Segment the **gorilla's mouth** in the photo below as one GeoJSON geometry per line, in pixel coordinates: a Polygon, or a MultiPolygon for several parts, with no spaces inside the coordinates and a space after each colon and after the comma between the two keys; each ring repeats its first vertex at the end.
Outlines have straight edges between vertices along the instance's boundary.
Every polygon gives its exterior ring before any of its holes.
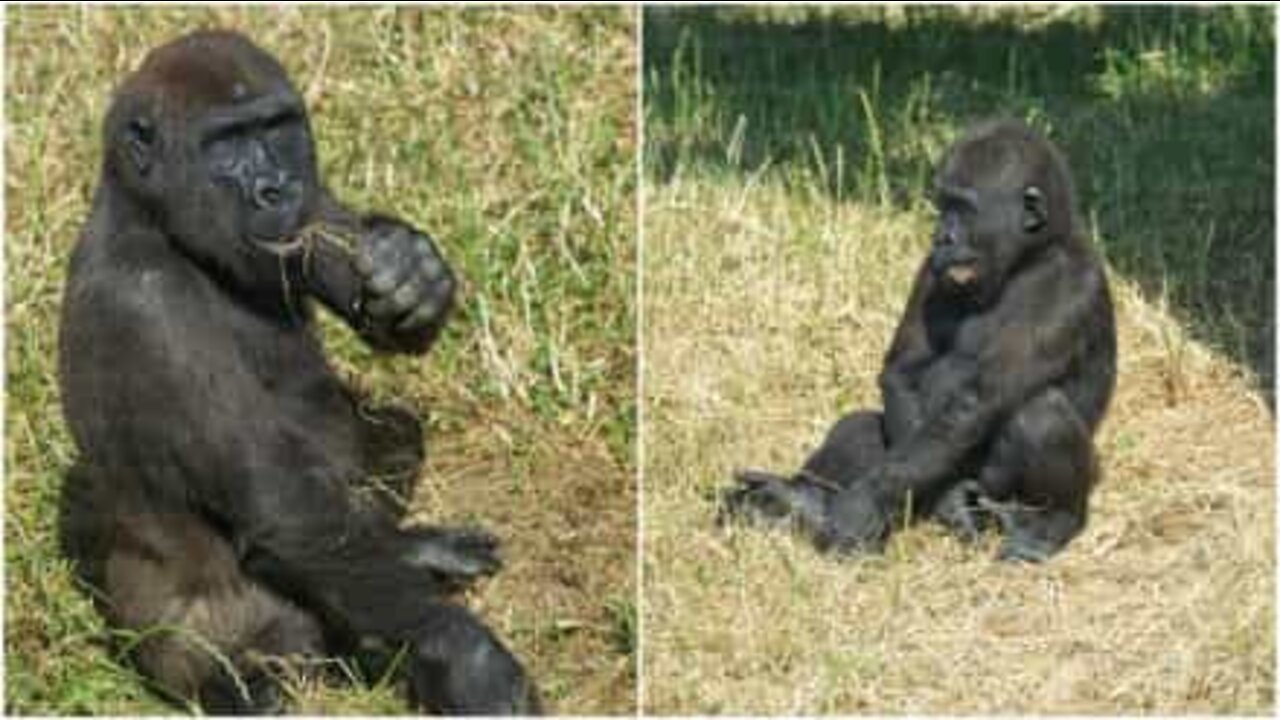
{"type": "Polygon", "coordinates": [[[292,254],[300,250],[303,246],[305,239],[301,233],[295,236],[273,239],[269,239],[249,236],[248,241],[252,246],[272,254],[283,256],[292,254]]]}
{"type": "Polygon", "coordinates": [[[967,287],[973,284],[978,278],[979,274],[976,262],[963,262],[950,265],[945,271],[945,276],[952,284],[962,287],[967,287]]]}
{"type": "MultiPolygon", "coordinates": [[[[286,255],[301,249],[303,233],[301,233],[303,206],[301,199],[301,183],[292,183],[275,192],[276,202],[261,204],[257,198],[249,209],[243,227],[243,235],[251,246],[271,254],[286,255]]],[[[267,193],[267,190],[258,190],[259,194],[267,193]]]]}
{"type": "Polygon", "coordinates": [[[251,247],[275,255],[288,255],[302,249],[305,233],[300,232],[300,209],[287,212],[260,212],[250,215],[244,227],[243,237],[251,247]]]}

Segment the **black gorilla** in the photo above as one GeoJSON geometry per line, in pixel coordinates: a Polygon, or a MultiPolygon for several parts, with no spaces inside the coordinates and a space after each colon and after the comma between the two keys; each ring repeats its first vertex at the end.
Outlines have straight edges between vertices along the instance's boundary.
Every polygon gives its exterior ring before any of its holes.
{"type": "Polygon", "coordinates": [[[408,646],[409,699],[419,707],[444,712],[520,713],[538,710],[536,694],[521,665],[484,624],[446,596],[498,568],[495,538],[479,530],[399,526],[399,509],[380,488],[405,496],[423,459],[421,427],[403,407],[370,408],[332,372],[312,331],[310,298],[324,302],[375,348],[422,354],[433,343],[451,306],[455,279],[430,238],[396,218],[358,215],[340,204],[321,186],[304,102],[275,58],[234,32],[197,32],[154,50],[117,91],[105,122],[103,169],[90,214],[72,258],[61,324],[60,377],[65,413],[80,455],[62,491],[61,541],[114,626],[143,633],[133,652],[141,668],[165,693],[219,712],[279,709],[278,658],[408,646]]]}
{"type": "Polygon", "coordinates": [[[1116,347],[1113,312],[1105,273],[1076,219],[1070,175],[1060,155],[1048,141],[1018,121],[981,123],[950,149],[936,178],[937,226],[930,255],[922,265],[880,377],[885,412],[857,412],[840,420],[794,478],[747,470],[724,498],[726,515],[789,521],[811,535],[820,550],[878,550],[909,505],[972,539],[994,518],[1006,533],[1000,557],[1040,562],[1064,547],[1085,525],[1088,497],[1098,473],[1092,439],[1115,387],[1116,347]]]}

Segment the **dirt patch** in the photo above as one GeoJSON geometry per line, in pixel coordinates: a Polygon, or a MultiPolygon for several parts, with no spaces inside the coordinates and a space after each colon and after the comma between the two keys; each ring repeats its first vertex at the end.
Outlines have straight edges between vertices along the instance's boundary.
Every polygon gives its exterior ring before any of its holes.
{"type": "Polygon", "coordinates": [[[627,618],[634,608],[636,500],[632,476],[611,459],[603,443],[564,432],[516,432],[513,428],[538,426],[532,419],[512,419],[480,425],[469,433],[435,439],[415,510],[420,517],[442,524],[470,517],[503,538],[504,570],[474,593],[470,604],[503,631],[536,678],[555,679],[542,688],[555,712],[579,714],[631,714],[635,705],[635,667],[629,648],[627,618]]]}

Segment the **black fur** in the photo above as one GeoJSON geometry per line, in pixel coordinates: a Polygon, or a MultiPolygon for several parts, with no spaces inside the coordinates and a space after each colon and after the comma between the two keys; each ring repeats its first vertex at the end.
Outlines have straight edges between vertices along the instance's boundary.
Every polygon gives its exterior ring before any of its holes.
{"type": "Polygon", "coordinates": [[[117,92],[105,123],[105,157],[93,207],[71,261],[61,324],[60,376],[64,408],[79,454],[62,493],[62,543],[113,625],[149,633],[133,655],[164,692],[216,712],[279,710],[271,658],[347,652],[367,640],[410,645],[410,697],[420,708],[456,712],[536,712],[537,695],[517,660],[476,617],[444,596],[499,568],[495,538],[479,530],[401,527],[393,498],[409,492],[423,457],[421,428],[406,408],[371,408],[332,372],[312,331],[311,300],[325,302],[377,348],[422,354],[435,339],[450,309],[455,281],[432,239],[396,218],[357,215],[332,198],[320,183],[305,106],[278,62],[244,37],[230,32],[198,32],[153,50],[117,92]]]}
{"type": "Polygon", "coordinates": [[[756,471],[740,474],[738,485],[726,493],[726,517],[745,515],[798,525],[820,548],[841,552],[879,549],[908,505],[972,539],[995,519],[1006,534],[1000,555],[1003,559],[1041,561],[1060,550],[1085,526],[1089,495],[1098,474],[1092,439],[1115,387],[1116,347],[1113,311],[1104,270],[1075,218],[1073,185],[1065,163],[1051,143],[1020,122],[1002,121],[977,125],[948,152],[936,179],[938,226],[929,258],[922,265],[880,377],[885,412],[858,412],[841,420],[796,476],[787,478],[756,471]]]}

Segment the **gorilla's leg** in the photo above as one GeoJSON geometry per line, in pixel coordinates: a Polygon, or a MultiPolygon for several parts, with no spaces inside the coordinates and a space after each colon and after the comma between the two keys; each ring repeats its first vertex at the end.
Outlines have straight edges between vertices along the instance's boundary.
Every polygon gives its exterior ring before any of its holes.
{"type": "Polygon", "coordinates": [[[836,493],[851,486],[869,470],[883,460],[886,450],[882,414],[863,410],[850,414],[837,422],[818,449],[809,457],[800,471],[790,478],[760,471],[742,471],[737,476],[739,485],[725,493],[723,517],[746,517],[772,524],[790,524],[806,532],[817,533],[824,527],[828,501],[836,493]]]}
{"type": "Polygon", "coordinates": [[[59,499],[58,538],[61,551],[73,564],[76,577],[91,589],[100,590],[104,584],[106,550],[109,546],[113,513],[111,495],[105,492],[94,471],[78,462],[67,473],[59,499]]]}
{"type": "Polygon", "coordinates": [[[111,624],[138,634],[131,651],[140,669],[167,694],[184,701],[197,701],[207,713],[269,713],[284,709],[276,677],[284,658],[317,657],[325,651],[318,620],[244,575],[232,547],[198,517],[185,513],[132,513],[119,516],[105,563],[105,599],[111,624]]]}
{"type": "Polygon", "coordinates": [[[1097,465],[1089,429],[1068,399],[1058,389],[1050,389],[1026,403],[1000,430],[979,480],[983,493],[992,500],[982,502],[991,507],[1006,535],[999,555],[1000,559],[1038,562],[1046,560],[1068,543],[1085,526],[1088,496],[1096,478],[1097,465]]]}
{"type": "Polygon", "coordinates": [[[491,630],[463,607],[437,602],[427,624],[419,629],[409,665],[409,700],[417,707],[444,714],[523,715],[541,713],[540,701],[534,687],[515,658],[491,630]]]}
{"type": "Polygon", "coordinates": [[[988,498],[980,483],[971,479],[964,479],[944,490],[933,503],[929,511],[929,517],[937,521],[948,529],[964,542],[974,542],[990,525],[991,516],[987,506],[988,498]]]}
{"type": "Polygon", "coordinates": [[[850,487],[866,473],[884,460],[887,450],[882,413],[862,411],[849,414],[839,420],[829,433],[821,447],[806,461],[800,474],[800,479],[809,478],[842,489],[850,487]]]}

